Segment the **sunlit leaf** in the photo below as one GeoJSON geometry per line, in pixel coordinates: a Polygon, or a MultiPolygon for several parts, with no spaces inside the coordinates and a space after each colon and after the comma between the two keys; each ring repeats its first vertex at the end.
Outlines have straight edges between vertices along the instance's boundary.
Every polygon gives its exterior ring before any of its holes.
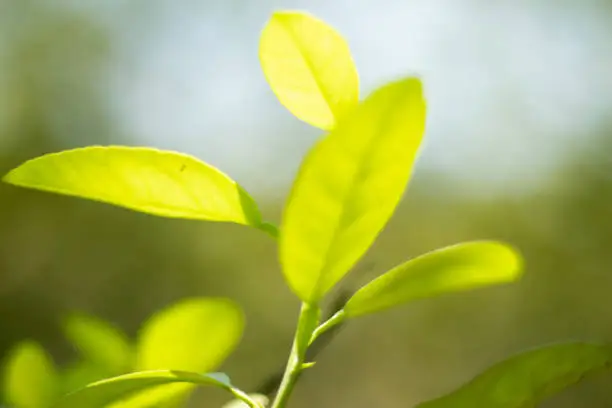
{"type": "Polygon", "coordinates": [[[359,99],[359,78],[348,45],[339,33],[324,22],[304,12],[285,11],[274,13],[262,32],[260,43],[260,59],[264,74],[272,89],[282,104],[298,118],[317,127],[330,130],[338,121],[355,107],[359,99]]]}
{"type": "Polygon", "coordinates": [[[253,199],[234,181],[217,169],[189,155],[150,148],[115,146],[106,147],[94,146],[49,154],[30,160],[10,172],[4,177],[4,181],[14,185],[103,202],[158,216],[239,223],[258,227],[261,223],[259,211],[253,199]]]}
{"type": "MultiPolygon", "coordinates": [[[[142,371],[168,369],[195,372],[208,372],[216,369],[235,347],[241,337],[244,324],[243,316],[240,308],[232,300],[216,298],[192,298],[183,300],[157,313],[144,326],[138,339],[136,369],[142,371]]],[[[193,389],[193,385],[182,383],[154,387],[141,394],[136,394],[116,405],[112,408],[146,408],[153,404],[157,407],[176,406],[182,404],[193,389]]]]}
{"type": "Polygon", "coordinates": [[[549,346],[528,351],[510,358],[493,366],[467,384],[452,393],[437,399],[420,404],[416,408],[446,408],[469,407],[505,408],[529,408],[534,407],[546,398],[582,380],[588,375],[610,367],[612,363],[612,346],[580,343],[572,343],[549,346]]]}
{"type": "Polygon", "coordinates": [[[6,361],[5,366],[3,389],[7,404],[15,408],[42,408],[50,406],[58,397],[58,378],[54,364],[50,357],[38,343],[31,341],[24,341],[11,350],[6,361]]]}
{"type": "MultiPolygon", "coordinates": [[[[217,374],[203,375],[195,373],[171,370],[152,370],[154,371],[137,372],[93,383],[84,388],[62,398],[55,408],[105,408],[135,394],[146,395],[146,391],[164,384],[189,384],[195,386],[199,385],[220,387],[234,393],[235,391],[225,374],[217,374]]],[[[153,404],[146,407],[157,407],[158,405],[153,404]]]]}
{"type": "Polygon", "coordinates": [[[405,189],[424,133],[425,117],[425,104],[420,80],[409,78],[385,86],[374,92],[348,116],[328,135],[319,140],[303,161],[286,206],[280,231],[280,259],[286,279],[295,293],[305,302],[316,302],[345,274],[368,249],[391,216],[405,189]]]}
{"type": "Polygon", "coordinates": [[[107,371],[108,375],[116,375],[128,372],[133,363],[133,350],[126,335],[118,329],[110,324],[92,316],[78,313],[70,314],[64,321],[63,326],[64,332],[67,338],[76,348],[87,361],[90,361],[107,371]]]}
{"type": "Polygon", "coordinates": [[[477,241],[451,246],[428,253],[400,265],[364,286],[346,303],[344,310],[347,316],[356,316],[375,312],[417,299],[431,297],[446,293],[467,290],[485,286],[510,282],[520,277],[522,264],[520,256],[514,249],[501,243],[489,241],[477,241]]]}

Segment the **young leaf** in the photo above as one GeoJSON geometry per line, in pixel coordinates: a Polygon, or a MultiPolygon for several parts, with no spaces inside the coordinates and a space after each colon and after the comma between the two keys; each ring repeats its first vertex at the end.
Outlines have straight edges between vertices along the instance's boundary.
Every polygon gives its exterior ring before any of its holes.
{"type": "Polygon", "coordinates": [[[348,45],[339,33],[322,21],[304,12],[285,11],[274,13],[262,32],[259,53],[264,74],[272,89],[282,104],[298,118],[314,126],[329,130],[344,116],[357,105],[359,98],[359,78],[348,45]]]}
{"type": "MultiPolygon", "coordinates": [[[[152,371],[137,372],[93,383],[84,388],[66,396],[54,407],[57,408],[104,408],[121,401],[135,394],[146,395],[146,391],[164,384],[184,384],[208,386],[216,386],[227,390],[236,395],[243,395],[243,393],[232,386],[227,376],[220,373],[202,375],[197,373],[169,370],[156,370],[152,371]]],[[[145,405],[150,407],[159,405],[145,405]]]]}
{"type": "Polygon", "coordinates": [[[408,182],[423,134],[425,122],[425,106],[420,79],[408,78],[385,86],[374,92],[335,128],[330,134],[319,140],[303,161],[286,206],[280,231],[280,259],[285,277],[293,291],[306,303],[316,303],[358,260],[368,249],[391,216],[408,182]]]}
{"type": "Polygon", "coordinates": [[[77,313],[73,313],[63,320],[63,329],[66,336],[86,360],[96,365],[105,371],[109,375],[118,375],[126,372],[132,367],[134,352],[130,343],[126,335],[115,327],[97,318],[83,314],[77,313]]]}
{"type": "Polygon", "coordinates": [[[16,408],[42,408],[50,406],[58,397],[58,376],[53,362],[46,352],[38,343],[31,341],[24,341],[16,346],[9,354],[4,375],[3,389],[7,404],[16,408]]]}
{"type": "Polygon", "coordinates": [[[425,254],[398,266],[369,283],[354,294],[344,307],[347,318],[379,311],[414,300],[435,296],[449,292],[462,291],[489,285],[505,283],[518,279],[521,273],[521,257],[513,248],[501,243],[489,241],[476,241],[447,247],[425,254]]]}
{"type": "MultiPolygon", "coordinates": [[[[240,308],[233,302],[227,299],[213,298],[194,298],[183,300],[156,314],[144,326],[138,339],[136,369],[140,371],[167,369],[197,372],[208,372],[218,367],[235,347],[240,339],[244,324],[243,316],[240,308]]],[[[191,384],[182,383],[157,386],[151,388],[145,393],[137,393],[113,406],[112,408],[142,408],[152,406],[174,406],[183,402],[194,388],[191,384]]]]}
{"type": "Polygon", "coordinates": [[[260,213],[253,199],[234,181],[217,169],[188,155],[150,148],[115,146],[106,147],[94,146],[49,154],[30,160],[8,173],[4,178],[5,182],[18,186],[99,201],[141,212],[164,217],[230,222],[258,227],[261,223],[260,213]]]}
{"type": "Polygon", "coordinates": [[[467,407],[507,408],[518,408],[535,407],[543,400],[594,373],[603,369],[609,369],[612,364],[612,346],[580,343],[554,345],[528,351],[510,358],[493,366],[459,389],[443,397],[420,404],[416,408],[444,408],[467,407]]]}

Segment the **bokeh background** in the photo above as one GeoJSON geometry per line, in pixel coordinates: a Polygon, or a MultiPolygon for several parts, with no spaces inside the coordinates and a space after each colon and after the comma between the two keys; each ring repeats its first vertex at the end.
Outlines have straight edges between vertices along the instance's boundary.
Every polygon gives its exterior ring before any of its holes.
{"type": "MultiPolygon", "coordinates": [[[[501,357],[540,344],[563,340],[612,340],[612,2],[605,0],[337,0],[283,1],[261,0],[0,0],[0,169],[3,173],[25,160],[44,153],[91,144],[146,145],[188,152],[226,171],[257,198],[269,218],[277,221],[300,159],[320,133],[292,117],[270,92],[259,67],[257,53],[259,32],[273,10],[280,8],[306,9],[338,28],[347,38],[359,69],[364,95],[385,82],[412,73],[424,78],[429,104],[427,140],[405,199],[362,265],[341,284],[350,291],[394,265],[425,251],[464,240],[488,238],[505,240],[519,247],[526,259],[526,276],[520,283],[423,301],[350,323],[319,356],[317,367],[304,375],[292,400],[294,407],[408,407],[452,389],[501,357]]],[[[283,283],[272,239],[240,226],[160,219],[101,204],[0,185],[0,358],[18,341],[31,338],[44,344],[60,365],[75,354],[59,331],[58,319],[76,309],[108,319],[133,336],[149,314],[185,296],[228,296],[244,306],[249,324],[239,348],[223,367],[239,385],[252,390],[281,367],[288,353],[299,303],[283,283]]],[[[543,407],[612,407],[612,376],[603,376],[559,394],[543,407]]],[[[226,397],[215,390],[201,390],[193,398],[193,406],[218,406],[226,397]]]]}

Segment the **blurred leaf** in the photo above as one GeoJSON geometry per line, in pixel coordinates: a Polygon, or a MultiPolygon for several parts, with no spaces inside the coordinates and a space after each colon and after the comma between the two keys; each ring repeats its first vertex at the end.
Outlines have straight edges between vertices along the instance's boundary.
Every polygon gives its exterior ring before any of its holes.
{"type": "MultiPolygon", "coordinates": [[[[222,408],[248,408],[249,406],[245,402],[238,399],[236,399],[229,402],[222,406],[222,408]]],[[[253,400],[257,402],[262,406],[267,406],[270,402],[268,397],[264,395],[260,394],[250,394],[249,397],[253,400]]]]}
{"type": "Polygon", "coordinates": [[[94,317],[78,313],[74,313],[66,318],[63,323],[64,333],[85,359],[94,363],[107,371],[107,375],[117,375],[129,371],[133,363],[133,350],[126,335],[115,327],[106,322],[94,317]]]}
{"type": "Polygon", "coordinates": [[[105,407],[106,408],[181,408],[185,406],[190,396],[195,389],[195,385],[183,382],[177,383],[169,383],[158,385],[152,385],[142,392],[135,392],[105,407]]]}
{"type": "Polygon", "coordinates": [[[54,364],[50,357],[40,345],[33,341],[23,341],[10,351],[6,364],[4,379],[4,392],[7,403],[15,408],[41,408],[50,406],[58,397],[58,379],[54,364]]]}
{"type": "Polygon", "coordinates": [[[304,12],[284,11],[274,13],[263,30],[261,35],[259,55],[264,74],[272,89],[282,104],[298,118],[314,126],[325,129],[332,129],[337,122],[357,105],[359,98],[359,78],[348,45],[339,33],[324,22],[304,12]]]}
{"type": "Polygon", "coordinates": [[[103,202],[158,216],[239,223],[259,227],[261,220],[256,203],[237,183],[217,169],[189,155],[150,148],[113,146],[108,147],[94,146],[49,154],[30,160],[8,173],[4,178],[5,182],[19,186],[103,202]]]}
{"type": "Polygon", "coordinates": [[[510,358],[493,366],[464,386],[450,394],[434,400],[420,404],[416,408],[445,408],[468,407],[506,408],[523,408],[534,407],[544,399],[580,381],[590,374],[612,366],[612,347],[608,345],[601,345],[581,343],[572,343],[549,346],[528,351],[510,358]]]}
{"type": "Polygon", "coordinates": [[[136,366],[138,370],[173,369],[198,372],[207,372],[217,368],[236,346],[242,334],[244,323],[242,311],[232,300],[220,298],[189,298],[181,301],[153,315],[143,328],[140,334],[137,351],[137,361],[136,366]]]}
{"type": "MultiPolygon", "coordinates": [[[[146,395],[146,391],[154,387],[165,384],[180,383],[187,383],[193,385],[210,385],[220,387],[233,393],[237,391],[231,385],[228,377],[223,374],[207,374],[203,375],[195,373],[170,370],[157,370],[132,373],[93,383],[82,389],[66,396],[54,408],[105,408],[135,394],[146,395]]],[[[148,407],[156,407],[159,405],[148,405],[148,407]]]]}
{"type": "Polygon", "coordinates": [[[319,140],[304,159],[286,206],[280,231],[280,258],[285,276],[292,290],[305,302],[316,302],[341,279],[368,249],[391,216],[405,189],[423,136],[425,121],[425,105],[420,81],[414,77],[386,85],[373,93],[347,117],[327,136],[319,140]]]}
{"type": "Polygon", "coordinates": [[[356,316],[376,312],[417,299],[431,297],[450,292],[467,290],[484,286],[514,281],[520,277],[522,264],[520,256],[514,249],[502,243],[483,241],[476,241],[447,247],[425,254],[398,266],[361,288],[345,305],[344,310],[347,316],[356,316]]]}
{"type": "MultiPolygon", "coordinates": [[[[196,372],[208,372],[217,368],[236,346],[242,334],[244,322],[240,308],[232,300],[213,298],[194,298],[183,300],[152,316],[142,329],[138,343],[136,369],[141,371],[169,369],[196,372]]],[[[137,394],[125,401],[113,406],[113,408],[130,408],[149,407],[154,401],[156,407],[176,406],[183,403],[195,386],[182,383],[157,386],[142,394],[137,394]]]]}

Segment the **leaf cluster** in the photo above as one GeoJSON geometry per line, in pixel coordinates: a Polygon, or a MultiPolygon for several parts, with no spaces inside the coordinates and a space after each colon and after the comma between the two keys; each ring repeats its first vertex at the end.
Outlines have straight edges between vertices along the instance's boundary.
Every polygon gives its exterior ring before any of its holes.
{"type": "MultiPolygon", "coordinates": [[[[285,11],[274,13],[261,33],[259,56],[264,75],[280,103],[297,118],[321,130],[321,135],[304,157],[286,201],[280,226],[263,219],[255,199],[229,175],[190,155],[144,147],[96,146],[69,150],[34,158],[8,173],[3,181],[17,186],[98,201],[157,216],[239,224],[260,230],[278,242],[279,260],[286,283],[302,303],[292,350],[272,408],[284,407],[300,374],[313,365],[306,352],[322,334],[342,323],[420,299],[514,281],[522,276],[522,258],[516,249],[504,242],[476,240],[446,247],[409,259],[360,288],[331,319],[321,320],[321,304],[373,244],[394,213],[410,181],[426,130],[426,105],[422,81],[416,77],[399,78],[383,85],[361,99],[358,76],[347,42],[335,29],[306,12],[285,11]]],[[[7,395],[18,408],[53,406],[58,408],[87,407],[137,408],[181,403],[195,385],[212,385],[226,390],[249,407],[261,407],[266,403],[234,387],[225,375],[211,373],[232,350],[242,331],[242,318],[238,307],[225,299],[195,299],[173,307],[150,319],[134,346],[98,321],[78,318],[67,325],[67,334],[89,360],[116,377],[93,382],[52,404],[57,376],[48,356],[35,343],[24,343],[15,353],[8,368],[7,395]]],[[[424,408],[461,407],[518,408],[531,407],[546,396],[611,363],[612,351],[608,345],[573,343],[532,350],[498,364],[452,394],[418,405],[424,408]]]]}

